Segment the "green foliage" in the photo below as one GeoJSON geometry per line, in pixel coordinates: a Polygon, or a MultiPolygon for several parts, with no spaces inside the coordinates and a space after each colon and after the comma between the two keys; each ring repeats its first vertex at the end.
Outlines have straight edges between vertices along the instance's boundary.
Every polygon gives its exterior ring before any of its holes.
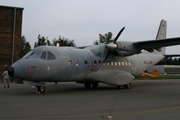
{"type": "Polygon", "coordinates": [[[168,58],[167,60],[163,60],[158,63],[157,65],[180,65],[180,58],[168,58]]]}
{"type": "Polygon", "coordinates": [[[27,43],[25,36],[22,36],[21,39],[21,57],[22,57],[31,50],[31,46],[30,45],[28,41],[27,43]]]}
{"type": "Polygon", "coordinates": [[[99,40],[94,41],[93,45],[94,43],[94,45],[103,44],[108,44],[114,42],[114,40],[112,38],[113,35],[112,32],[109,32],[103,35],[101,36],[103,37],[99,36],[99,40]]]}
{"type": "Polygon", "coordinates": [[[54,45],[55,47],[58,42],[59,44],[59,46],[74,46],[75,48],[76,44],[75,45],[74,40],[70,40],[66,38],[59,36],[59,37],[57,40],[55,37],[53,41],[52,39],[53,44],[51,44],[49,40],[48,39],[46,44],[46,42],[46,38],[43,36],[38,35],[38,42],[35,42],[34,47],[34,48],[40,46],[45,46],[47,44],[50,45],[54,45]]]}
{"type": "Polygon", "coordinates": [[[45,46],[46,44],[46,40],[44,36],[41,36],[39,33],[38,38],[38,42],[35,42],[34,47],[34,48],[40,46],[45,46]]]}
{"type": "Polygon", "coordinates": [[[59,38],[57,40],[56,37],[53,41],[53,45],[54,43],[55,47],[58,42],[59,44],[59,46],[71,46],[75,47],[76,45],[74,42],[74,40],[70,40],[66,38],[59,36],[59,38]]]}

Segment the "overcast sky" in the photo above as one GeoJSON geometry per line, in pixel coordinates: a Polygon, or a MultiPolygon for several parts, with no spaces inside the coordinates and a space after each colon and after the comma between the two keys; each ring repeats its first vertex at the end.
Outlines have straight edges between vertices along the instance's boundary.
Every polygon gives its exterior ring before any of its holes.
{"type": "MultiPolygon", "coordinates": [[[[92,45],[94,41],[99,39],[99,33],[104,34],[108,32],[112,32],[114,38],[122,27],[126,27],[119,39],[119,41],[138,41],[155,39],[156,34],[159,26],[160,20],[163,19],[167,20],[167,37],[180,37],[180,0],[116,0],[1,0],[0,5],[19,7],[24,8],[23,13],[22,35],[26,36],[26,40],[30,42],[32,49],[34,46],[34,42],[36,41],[39,34],[42,36],[48,37],[50,41],[61,36],[75,41],[76,45],[79,46],[92,45]]],[[[170,54],[177,53],[175,54],[180,54],[180,45],[175,47],[167,47],[167,53],[170,54]]]]}

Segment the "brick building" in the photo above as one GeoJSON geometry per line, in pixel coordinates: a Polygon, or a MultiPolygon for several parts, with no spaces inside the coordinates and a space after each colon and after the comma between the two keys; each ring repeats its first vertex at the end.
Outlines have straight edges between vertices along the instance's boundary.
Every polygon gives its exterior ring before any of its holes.
{"type": "Polygon", "coordinates": [[[0,4],[0,72],[1,76],[5,68],[9,68],[11,64],[20,59],[21,47],[21,38],[22,22],[23,8],[7,6],[1,6],[0,4]]]}

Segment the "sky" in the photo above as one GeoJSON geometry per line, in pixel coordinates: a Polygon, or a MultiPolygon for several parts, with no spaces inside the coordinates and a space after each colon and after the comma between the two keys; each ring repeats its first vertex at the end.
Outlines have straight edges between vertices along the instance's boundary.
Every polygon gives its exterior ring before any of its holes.
{"type": "MultiPolygon", "coordinates": [[[[99,33],[104,34],[108,32],[113,32],[113,39],[121,28],[125,26],[125,29],[117,41],[140,41],[151,40],[155,39],[161,18],[167,20],[167,38],[176,37],[180,37],[180,13],[179,15],[180,7],[179,8],[180,2],[179,0],[128,0],[0,0],[0,5],[18,7],[24,8],[23,13],[22,33],[26,38],[27,41],[30,42],[32,48],[34,48],[34,43],[39,40],[37,39],[39,34],[42,36],[47,37],[51,41],[55,38],[57,39],[59,36],[74,40],[77,46],[83,46],[92,45],[94,41],[99,39],[99,33]]],[[[180,46],[176,46],[174,47],[166,47],[167,54],[180,54],[180,46]]]]}

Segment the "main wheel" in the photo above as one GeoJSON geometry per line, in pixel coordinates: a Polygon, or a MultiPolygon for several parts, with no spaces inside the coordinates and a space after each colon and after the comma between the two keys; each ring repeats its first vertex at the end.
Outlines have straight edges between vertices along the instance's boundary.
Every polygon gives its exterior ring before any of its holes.
{"type": "Polygon", "coordinates": [[[130,89],[131,87],[131,83],[129,83],[125,85],[126,90],[127,89],[130,89]]]}
{"type": "Polygon", "coordinates": [[[36,86],[39,93],[46,93],[46,87],[44,86],[36,86]]]}
{"type": "Polygon", "coordinates": [[[91,82],[85,82],[84,84],[85,88],[90,88],[91,86],[91,82]]]}
{"type": "Polygon", "coordinates": [[[119,89],[123,89],[124,87],[124,85],[117,85],[118,90],[119,89]]]}
{"type": "Polygon", "coordinates": [[[95,88],[98,87],[99,83],[100,82],[92,82],[92,86],[95,88]]]}

